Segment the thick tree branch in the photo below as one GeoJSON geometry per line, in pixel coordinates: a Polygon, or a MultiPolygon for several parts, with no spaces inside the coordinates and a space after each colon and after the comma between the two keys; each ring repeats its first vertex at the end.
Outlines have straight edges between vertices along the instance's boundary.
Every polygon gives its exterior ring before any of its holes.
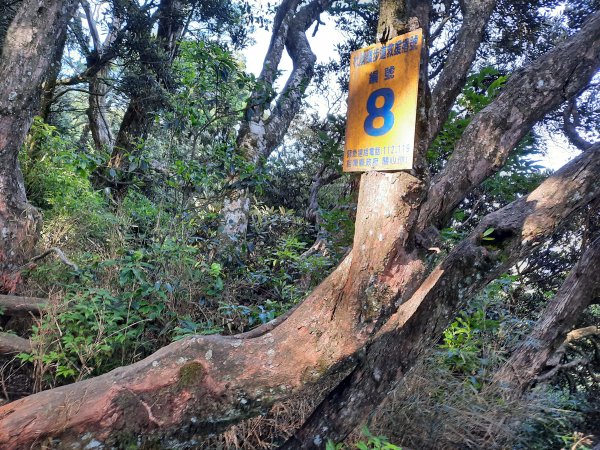
{"type": "Polygon", "coordinates": [[[306,35],[306,31],[325,9],[330,6],[332,0],[315,0],[299,10],[290,25],[285,44],[293,63],[293,69],[287,80],[284,88],[278,98],[269,118],[265,124],[265,145],[260,157],[267,158],[282,140],[291,122],[299,110],[304,93],[313,76],[313,72],[316,61],[316,57],[312,51],[306,35]]]}
{"type": "Polygon", "coordinates": [[[600,152],[581,155],[544,182],[530,194],[485,217],[469,237],[456,246],[447,257],[427,278],[409,301],[401,305],[398,311],[377,334],[362,355],[356,355],[359,360],[356,367],[325,399],[296,434],[283,448],[288,449],[312,449],[329,439],[341,441],[356,428],[407,372],[421,353],[435,342],[465,302],[487,284],[517,261],[529,254],[559,227],[574,212],[600,195],[600,181],[596,178],[600,165],[600,152]],[[482,241],[482,233],[489,228],[494,228],[493,241],[482,241]]]}
{"type": "Polygon", "coordinates": [[[3,314],[14,315],[12,314],[34,313],[38,314],[45,305],[48,300],[44,298],[27,297],[8,295],[0,295],[0,309],[3,314]]]}
{"type": "Polygon", "coordinates": [[[443,65],[443,69],[432,93],[432,102],[429,114],[429,124],[427,142],[429,146],[438,134],[447,118],[451,108],[464,86],[467,76],[483,38],[486,26],[496,4],[496,0],[463,0],[461,4],[463,19],[462,25],[459,31],[454,45],[443,65]]]}
{"type": "MultiPolygon", "coordinates": [[[[291,122],[299,110],[304,93],[312,78],[316,58],[311,49],[305,32],[322,12],[332,4],[334,0],[313,0],[295,12],[298,1],[286,0],[281,4],[276,18],[272,39],[258,84],[251,96],[237,139],[237,146],[247,159],[254,164],[261,164],[281,142],[291,122]],[[293,69],[268,119],[263,121],[263,114],[273,98],[274,92],[272,86],[284,47],[286,47],[293,61],[293,69]]],[[[244,239],[247,230],[250,200],[247,189],[236,189],[231,191],[225,200],[222,210],[223,221],[222,236],[226,245],[244,239]]]]}
{"type": "Polygon", "coordinates": [[[513,74],[496,100],[475,116],[456,145],[454,152],[441,172],[434,178],[421,212],[419,222],[422,230],[431,224],[441,228],[454,209],[471,190],[502,167],[510,152],[538,120],[586,87],[600,66],[600,11],[590,18],[579,32],[560,44],[525,68],[513,74]]]}
{"type": "Polygon", "coordinates": [[[0,332],[0,355],[13,354],[15,353],[30,352],[32,347],[29,339],[22,338],[18,336],[8,333],[0,332]]]}
{"type": "MultiPolygon", "coordinates": [[[[598,265],[600,258],[600,237],[597,237],[586,249],[553,299],[548,304],[531,332],[513,353],[502,369],[497,372],[494,378],[496,382],[509,386],[515,394],[519,394],[532,384],[547,365],[556,366],[560,363],[559,359],[553,357],[555,353],[564,354],[564,345],[573,340],[578,339],[597,331],[599,327],[588,327],[576,333],[572,332],[567,334],[569,329],[575,324],[581,314],[590,303],[600,296],[600,279],[597,275],[598,265]],[[563,346],[562,353],[559,349],[563,346]]],[[[599,152],[600,146],[596,145],[594,151],[599,152]]],[[[551,370],[552,374],[557,371],[551,370]]]]}

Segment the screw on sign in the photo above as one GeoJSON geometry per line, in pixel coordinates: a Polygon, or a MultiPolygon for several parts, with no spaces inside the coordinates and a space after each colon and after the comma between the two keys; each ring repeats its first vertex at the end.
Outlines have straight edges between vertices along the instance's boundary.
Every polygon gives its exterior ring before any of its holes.
{"type": "Polygon", "coordinates": [[[388,41],[385,45],[376,44],[351,53],[347,125],[343,167],[345,172],[377,170],[403,170],[412,168],[416,117],[419,69],[422,40],[422,30],[416,30],[388,41]]]}

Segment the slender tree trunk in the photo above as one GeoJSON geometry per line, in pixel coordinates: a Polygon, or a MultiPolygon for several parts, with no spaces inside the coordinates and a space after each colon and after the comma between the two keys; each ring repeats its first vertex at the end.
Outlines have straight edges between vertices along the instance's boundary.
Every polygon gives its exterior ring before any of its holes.
{"type": "MultiPolygon", "coordinates": [[[[299,111],[305,91],[313,76],[316,57],[312,51],[305,32],[331,4],[332,0],[313,0],[298,9],[299,0],[285,0],[280,3],[274,22],[272,38],[263,65],[256,89],[250,97],[237,139],[237,148],[248,161],[257,166],[262,164],[281,143],[290,123],[299,111]],[[273,97],[268,91],[272,87],[277,75],[277,70],[285,48],[293,61],[293,69],[268,118],[264,119],[263,115],[268,110],[273,97]]],[[[222,217],[221,238],[226,245],[244,242],[247,230],[250,206],[250,193],[248,187],[232,189],[225,199],[221,213],[222,217]]]]}
{"type": "Polygon", "coordinates": [[[66,26],[77,6],[77,0],[27,0],[22,2],[6,34],[0,61],[0,78],[3,82],[0,86],[0,292],[9,292],[14,290],[19,281],[18,268],[31,256],[39,235],[40,216],[36,210],[27,203],[24,185],[17,157],[40,101],[42,83],[46,76],[57,47],[66,32],[66,26]]]}
{"type": "Polygon", "coordinates": [[[61,62],[65,46],[66,45],[67,33],[64,33],[60,42],[58,42],[55,50],[46,76],[42,86],[43,91],[39,114],[44,122],[49,123],[51,110],[54,101],[55,91],[59,74],[61,69],[61,62]]]}
{"type": "Polygon", "coordinates": [[[536,377],[542,374],[548,361],[565,340],[568,332],[572,329],[585,308],[600,297],[600,279],[598,275],[598,266],[600,259],[600,236],[590,244],[574,267],[554,298],[550,301],[529,335],[519,345],[505,364],[494,376],[495,381],[507,387],[516,395],[520,394],[529,386],[536,381],[536,377]]]}
{"type": "Polygon", "coordinates": [[[106,97],[111,87],[106,83],[105,79],[108,75],[110,68],[107,66],[101,70],[89,80],[89,91],[87,115],[89,122],[89,126],[94,144],[95,148],[99,151],[106,152],[111,152],[113,143],[113,138],[107,113],[106,97]]]}

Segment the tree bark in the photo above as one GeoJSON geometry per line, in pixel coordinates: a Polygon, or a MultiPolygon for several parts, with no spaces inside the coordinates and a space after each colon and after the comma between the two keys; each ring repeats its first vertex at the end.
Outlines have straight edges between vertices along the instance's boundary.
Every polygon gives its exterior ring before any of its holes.
{"type": "Polygon", "coordinates": [[[39,234],[40,216],[36,210],[27,203],[23,181],[17,158],[19,151],[31,124],[34,113],[37,112],[41,95],[41,87],[56,49],[66,32],[66,26],[77,6],[77,0],[29,0],[23,1],[7,32],[0,61],[0,79],[4,81],[0,87],[0,293],[15,291],[19,281],[18,268],[31,256],[39,234]]]}
{"type": "MultiPolygon", "coordinates": [[[[112,152],[113,138],[107,113],[106,97],[110,90],[110,86],[106,80],[110,72],[110,64],[106,62],[98,72],[90,76],[88,82],[89,90],[87,114],[91,133],[95,148],[101,152],[112,152]]],[[[110,31],[103,42],[100,40],[100,36],[89,3],[83,1],[82,5],[85,12],[88,25],[93,43],[93,51],[87,50],[87,66],[92,67],[105,59],[111,48],[117,38],[120,22],[119,18],[115,17],[111,25],[110,31]]]]}
{"type": "Polygon", "coordinates": [[[32,348],[31,344],[29,340],[9,333],[0,332],[0,355],[14,354],[15,353],[30,352],[32,348]]]}
{"type": "MultiPolygon", "coordinates": [[[[437,339],[465,300],[518,259],[526,256],[570,216],[599,195],[600,151],[584,154],[548,179],[529,195],[486,217],[473,233],[436,268],[420,286],[397,293],[395,298],[402,306],[377,333],[365,350],[361,350],[375,327],[374,310],[367,311],[356,301],[353,278],[358,271],[370,272],[361,265],[357,269],[352,255],[282,324],[262,336],[246,339],[216,336],[197,336],[173,343],[142,361],[98,377],[23,398],[0,408],[0,445],[5,449],[22,448],[50,437],[60,439],[61,445],[79,444],[83,447],[93,441],[115,446],[124,435],[158,441],[176,434],[178,439],[194,438],[223,429],[228,424],[259,413],[274,402],[302,389],[308,396],[337,386],[287,448],[311,448],[329,438],[340,440],[360,422],[406,372],[425,348],[437,339]],[[495,227],[493,245],[481,239],[488,227],[495,227]]],[[[407,266],[395,264],[379,277],[397,285],[408,270],[407,266]]],[[[371,286],[369,300],[377,300],[371,286]]]]}
{"type": "Polygon", "coordinates": [[[100,70],[98,74],[90,78],[89,83],[89,90],[87,115],[89,122],[89,126],[94,144],[96,150],[103,152],[111,152],[113,143],[113,137],[107,113],[106,97],[111,88],[105,80],[109,72],[108,66],[100,70]]]}
{"type": "Polygon", "coordinates": [[[362,355],[357,355],[358,363],[354,369],[325,399],[313,413],[301,429],[285,444],[284,449],[317,448],[328,439],[341,441],[365,420],[375,405],[379,404],[411,367],[422,352],[437,341],[456,314],[469,298],[519,260],[527,256],[576,211],[600,196],[600,182],[594,174],[600,169],[600,144],[594,153],[583,155],[560,170],[530,194],[485,217],[470,235],[453,249],[446,259],[434,269],[411,298],[387,322],[368,344],[362,355]],[[494,227],[493,242],[482,240],[484,231],[494,227]]]}
{"type": "Polygon", "coordinates": [[[433,179],[426,201],[422,208],[419,221],[421,225],[429,223],[442,228],[450,214],[467,193],[496,171],[504,164],[512,149],[543,116],[583,90],[600,67],[600,11],[590,17],[579,32],[527,66],[513,74],[496,100],[478,114],[467,127],[443,170],[433,179]]]}
{"type": "Polygon", "coordinates": [[[55,100],[55,91],[59,74],[62,66],[61,62],[67,38],[67,33],[64,33],[54,51],[48,71],[42,86],[42,97],[39,115],[45,123],[49,123],[52,106],[55,100]]]}
{"type": "MultiPolygon", "coordinates": [[[[241,124],[237,139],[237,148],[254,165],[261,165],[282,141],[291,122],[299,111],[304,93],[312,78],[316,60],[306,36],[306,31],[331,4],[333,0],[314,0],[297,10],[298,0],[285,0],[280,4],[275,18],[271,41],[256,88],[250,97],[245,113],[245,119],[241,124]],[[262,118],[273,99],[272,88],[284,48],[286,48],[293,62],[293,69],[268,118],[262,118]]],[[[221,213],[222,217],[221,235],[225,244],[244,242],[247,230],[250,205],[250,193],[247,187],[232,189],[225,199],[221,213]]]]}
{"type": "Polygon", "coordinates": [[[22,0],[4,1],[0,6],[0,54],[2,53],[6,35],[11,23],[15,16],[22,0]]]}
{"type": "Polygon", "coordinates": [[[0,295],[0,310],[3,314],[8,315],[21,314],[34,313],[38,314],[47,302],[47,299],[42,298],[5,295],[0,295]]]}
{"type": "Polygon", "coordinates": [[[518,346],[505,364],[494,376],[494,381],[507,387],[508,391],[518,395],[536,381],[536,377],[543,375],[544,369],[550,370],[547,364],[559,347],[564,343],[568,333],[587,306],[600,297],[600,280],[597,275],[600,258],[600,237],[597,237],[584,252],[555,296],[548,304],[531,332],[518,346]]]}

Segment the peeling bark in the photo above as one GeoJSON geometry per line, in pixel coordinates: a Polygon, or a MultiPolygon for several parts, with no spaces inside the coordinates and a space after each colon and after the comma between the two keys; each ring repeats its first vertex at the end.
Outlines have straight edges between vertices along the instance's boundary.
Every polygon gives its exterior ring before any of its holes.
{"type": "Polygon", "coordinates": [[[67,23],[74,13],[78,2],[74,0],[29,0],[22,3],[7,33],[0,61],[0,79],[4,81],[0,87],[0,293],[4,293],[14,291],[19,282],[19,275],[15,272],[32,254],[36,242],[39,236],[40,216],[36,210],[27,203],[23,181],[17,158],[19,150],[30,127],[34,113],[37,112],[42,91],[41,87],[56,49],[66,32],[67,23]]]}
{"type": "MultiPolygon", "coordinates": [[[[566,340],[569,330],[573,327],[585,308],[600,296],[600,280],[597,275],[598,265],[600,258],[600,237],[598,237],[586,249],[555,296],[548,304],[531,332],[519,345],[505,364],[494,376],[494,381],[509,388],[516,395],[520,394],[529,386],[536,381],[536,377],[543,376],[544,369],[552,370],[552,366],[557,366],[560,361],[549,364],[556,351],[566,340]]],[[[577,335],[572,335],[570,339],[575,339],[577,335]]],[[[593,329],[597,331],[597,327],[588,327],[593,329]]],[[[597,153],[600,147],[596,146],[597,153]]],[[[595,331],[590,329],[586,332],[595,331]]]]}

